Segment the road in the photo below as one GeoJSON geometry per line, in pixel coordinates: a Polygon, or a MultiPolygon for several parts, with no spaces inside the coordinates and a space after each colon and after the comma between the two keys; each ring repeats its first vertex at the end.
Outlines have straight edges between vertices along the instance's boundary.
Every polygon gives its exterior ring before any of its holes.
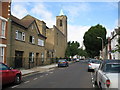
{"type": "Polygon", "coordinates": [[[3,89],[7,90],[9,88],[94,88],[94,84],[92,82],[92,73],[87,71],[87,64],[80,62],[75,62],[77,63],[73,63],[68,66],[70,67],[63,67],[52,69],[48,71],[41,73],[42,72],[38,73],[29,75],[25,77],[23,77],[23,79],[21,83],[22,84],[16,85],[10,85],[6,87],[5,85],[3,88],[3,89]]]}

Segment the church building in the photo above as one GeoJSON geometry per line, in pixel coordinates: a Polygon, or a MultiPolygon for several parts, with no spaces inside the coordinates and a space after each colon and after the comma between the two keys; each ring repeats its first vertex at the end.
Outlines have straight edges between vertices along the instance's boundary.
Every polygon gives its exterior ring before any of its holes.
{"type": "Polygon", "coordinates": [[[56,25],[53,25],[53,28],[47,28],[46,33],[46,38],[47,36],[46,42],[47,56],[48,60],[50,58],[64,58],[65,57],[65,53],[67,45],[67,16],[65,15],[64,14],[62,10],[61,11],[59,16],[56,16],[56,25]]]}

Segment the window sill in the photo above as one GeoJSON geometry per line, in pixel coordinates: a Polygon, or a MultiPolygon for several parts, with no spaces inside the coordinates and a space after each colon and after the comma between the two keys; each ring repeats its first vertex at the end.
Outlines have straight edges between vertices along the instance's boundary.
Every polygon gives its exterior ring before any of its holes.
{"type": "Polygon", "coordinates": [[[33,43],[29,42],[29,44],[35,45],[35,43],[33,43]]]}
{"type": "Polygon", "coordinates": [[[24,42],[26,41],[15,39],[17,41],[24,42]]]}
{"type": "Polygon", "coordinates": [[[6,39],[6,37],[0,36],[0,39],[6,39]]]}
{"type": "Polygon", "coordinates": [[[44,46],[38,45],[38,46],[42,47],[46,47],[44,46]]]}

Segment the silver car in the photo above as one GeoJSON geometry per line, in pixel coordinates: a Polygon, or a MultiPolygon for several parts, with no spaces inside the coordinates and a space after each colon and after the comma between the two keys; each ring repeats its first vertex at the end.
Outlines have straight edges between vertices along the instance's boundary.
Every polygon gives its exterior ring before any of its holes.
{"type": "Polygon", "coordinates": [[[90,71],[94,71],[94,69],[99,68],[100,64],[102,61],[101,60],[91,59],[88,64],[88,73],[90,71]]]}

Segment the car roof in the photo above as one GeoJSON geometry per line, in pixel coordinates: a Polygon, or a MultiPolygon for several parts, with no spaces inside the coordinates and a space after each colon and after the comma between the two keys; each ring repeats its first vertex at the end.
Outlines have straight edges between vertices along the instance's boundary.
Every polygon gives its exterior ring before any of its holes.
{"type": "Polygon", "coordinates": [[[114,63],[119,63],[120,65],[120,60],[103,60],[103,63],[109,64],[114,63]]]}
{"type": "Polygon", "coordinates": [[[63,61],[64,60],[65,61],[67,59],[61,59],[58,61],[63,61]]]}

